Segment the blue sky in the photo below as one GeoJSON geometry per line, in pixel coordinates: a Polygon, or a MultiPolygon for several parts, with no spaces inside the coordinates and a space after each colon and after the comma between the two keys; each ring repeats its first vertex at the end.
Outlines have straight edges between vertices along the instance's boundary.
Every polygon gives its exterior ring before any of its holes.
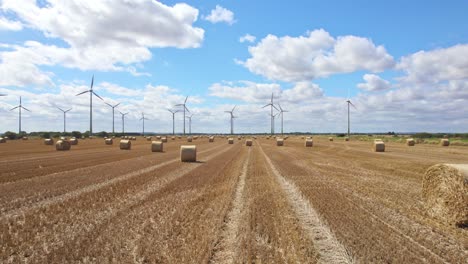
{"type": "MultiPolygon", "coordinates": [[[[0,93],[9,95],[0,98],[0,112],[5,118],[0,131],[17,130],[17,114],[8,110],[17,104],[19,95],[24,96],[24,104],[33,111],[25,115],[23,127],[26,131],[45,130],[61,130],[61,116],[54,106],[75,108],[70,113],[69,130],[88,130],[87,98],[73,96],[87,88],[94,73],[97,92],[109,103],[123,102],[120,111],[131,111],[126,128],[131,131],[141,131],[140,115],[143,110],[150,120],[146,123],[147,131],[169,132],[172,118],[166,110],[190,95],[188,105],[194,114],[192,131],[201,132],[229,132],[229,116],[223,112],[238,104],[235,132],[270,132],[268,111],[262,108],[273,91],[277,101],[290,111],[284,114],[285,131],[342,132],[346,130],[346,101],[348,94],[357,107],[352,114],[352,132],[429,131],[460,132],[467,131],[468,69],[468,20],[466,16],[468,1],[294,1],[286,3],[267,1],[169,1],[135,0],[131,5],[122,1],[31,1],[2,0],[0,16],[0,93]],[[250,41],[239,41],[250,34],[250,41]]],[[[110,108],[95,99],[94,131],[111,130],[110,108]]],[[[182,117],[178,114],[176,129],[182,131],[182,117]]],[[[281,129],[277,122],[276,131],[281,129]]]]}

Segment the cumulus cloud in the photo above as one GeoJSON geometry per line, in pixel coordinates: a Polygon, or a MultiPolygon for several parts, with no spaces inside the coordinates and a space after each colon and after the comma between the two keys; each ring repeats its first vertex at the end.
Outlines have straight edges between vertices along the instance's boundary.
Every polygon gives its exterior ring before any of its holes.
{"type": "Polygon", "coordinates": [[[248,34],[243,35],[245,36],[240,37],[239,42],[240,40],[240,43],[248,42],[252,43],[255,42],[256,38],[255,36],[248,34]]]}
{"type": "Polygon", "coordinates": [[[4,17],[0,17],[0,32],[1,30],[6,31],[19,31],[23,29],[23,26],[21,22],[17,21],[11,21],[4,17]]]}
{"type": "Polygon", "coordinates": [[[278,37],[274,35],[269,35],[263,39],[255,46],[249,48],[250,57],[242,64],[247,68],[254,73],[262,75],[272,80],[277,80],[290,82],[305,81],[328,76],[339,73],[347,73],[359,70],[367,70],[373,72],[379,72],[394,66],[393,57],[387,53],[386,49],[382,46],[376,46],[370,39],[353,36],[341,36],[336,39],[323,29],[308,32],[305,36],[294,37],[286,36],[282,37],[278,37]]]}
{"type": "Polygon", "coordinates": [[[211,10],[211,14],[205,17],[204,18],[204,19],[211,22],[212,23],[217,23],[224,22],[230,25],[231,25],[235,22],[234,17],[234,13],[231,11],[221,6],[217,5],[216,5],[215,9],[211,10]]]}
{"type": "Polygon", "coordinates": [[[366,91],[377,91],[386,90],[391,88],[391,86],[390,82],[381,78],[377,75],[373,74],[366,74],[362,77],[365,81],[365,83],[360,83],[356,86],[359,88],[366,91]]]}

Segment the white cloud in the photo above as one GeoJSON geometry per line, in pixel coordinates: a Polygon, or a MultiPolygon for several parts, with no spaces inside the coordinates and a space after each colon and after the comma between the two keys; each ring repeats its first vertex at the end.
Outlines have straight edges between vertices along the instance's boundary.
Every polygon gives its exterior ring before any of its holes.
{"type": "Polygon", "coordinates": [[[386,90],[391,88],[391,85],[389,81],[383,79],[377,75],[373,74],[366,74],[362,77],[365,81],[365,83],[361,83],[357,84],[357,87],[363,90],[368,91],[377,91],[386,90]]]}
{"type": "Polygon", "coordinates": [[[211,10],[211,14],[205,17],[204,18],[204,19],[211,22],[212,23],[217,23],[224,22],[230,25],[231,25],[235,22],[234,17],[234,13],[231,11],[221,6],[217,5],[216,5],[215,9],[211,10]]]}
{"type": "Polygon", "coordinates": [[[403,70],[407,75],[400,80],[405,82],[422,83],[436,83],[442,81],[463,79],[468,78],[468,57],[465,55],[468,54],[468,44],[460,44],[448,48],[429,51],[421,51],[402,58],[401,59],[397,66],[398,69],[403,70]]]}
{"type": "Polygon", "coordinates": [[[250,42],[251,43],[255,42],[256,38],[255,36],[248,34],[243,35],[245,36],[240,37],[239,41],[242,43],[246,42],[250,42]]]}
{"type": "Polygon", "coordinates": [[[347,73],[359,70],[367,70],[373,72],[379,72],[394,66],[393,57],[389,55],[383,46],[376,46],[370,39],[353,36],[344,36],[334,39],[329,33],[322,29],[308,32],[306,36],[292,37],[288,36],[280,37],[269,35],[263,39],[255,46],[249,48],[250,57],[244,62],[244,66],[254,73],[262,75],[272,80],[278,80],[290,82],[305,81],[328,76],[339,73],[347,73]]]}
{"type": "Polygon", "coordinates": [[[23,29],[23,26],[21,22],[17,21],[11,21],[4,17],[0,17],[0,32],[1,30],[8,31],[19,31],[23,29]]]}

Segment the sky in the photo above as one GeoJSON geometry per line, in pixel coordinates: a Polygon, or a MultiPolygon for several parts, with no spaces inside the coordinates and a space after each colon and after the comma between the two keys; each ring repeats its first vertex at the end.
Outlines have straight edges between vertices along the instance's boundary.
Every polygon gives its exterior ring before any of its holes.
{"type": "MultiPolygon", "coordinates": [[[[160,133],[172,132],[172,110],[188,96],[187,107],[192,115],[192,133],[228,133],[230,129],[230,110],[235,106],[234,131],[238,133],[270,133],[270,110],[267,106],[273,93],[275,106],[279,103],[283,110],[283,132],[344,133],[347,129],[347,100],[351,100],[351,132],[468,132],[468,124],[468,1],[287,1],[223,1],[85,0],[0,0],[0,95],[0,113],[2,117],[0,131],[18,131],[18,110],[9,111],[18,104],[21,95],[23,106],[32,112],[23,111],[22,128],[26,131],[63,131],[63,113],[56,108],[72,109],[67,115],[67,131],[89,131],[89,94],[75,95],[89,89],[94,74],[94,90],[103,100],[93,97],[93,131],[112,131],[112,110],[107,104],[120,104],[115,111],[115,130],[122,131],[121,112],[126,114],[125,131],[142,131],[141,115],[146,114],[145,130],[160,133]]],[[[176,113],[176,133],[183,132],[183,113],[176,113]]],[[[275,116],[275,132],[281,132],[281,113],[275,116]]]]}

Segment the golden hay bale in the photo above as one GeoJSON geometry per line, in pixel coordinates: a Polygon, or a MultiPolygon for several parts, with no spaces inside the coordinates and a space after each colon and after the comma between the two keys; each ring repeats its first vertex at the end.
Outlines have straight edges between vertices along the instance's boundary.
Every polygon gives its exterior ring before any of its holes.
{"type": "Polygon", "coordinates": [[[349,141],[349,137],[345,137],[345,141],[349,141]]]}
{"type": "Polygon", "coordinates": [[[6,143],[6,138],[4,138],[0,137],[0,143],[6,143]]]}
{"type": "Polygon", "coordinates": [[[276,141],[276,145],[279,146],[283,146],[284,144],[284,139],[280,138],[277,138],[276,141]]]}
{"type": "Polygon", "coordinates": [[[131,139],[131,140],[136,141],[137,140],[136,136],[133,136],[131,139]]]}
{"type": "Polygon", "coordinates": [[[168,139],[167,141],[167,137],[162,137],[161,140],[162,141],[160,142],[167,143],[168,139]]]}
{"type": "Polygon", "coordinates": [[[329,141],[333,141],[333,137],[329,137],[329,141]]]}
{"type": "Polygon", "coordinates": [[[181,139],[183,137],[179,136],[178,135],[178,139],[181,139]]]}
{"type": "Polygon", "coordinates": [[[440,145],[443,146],[449,146],[450,144],[449,139],[443,138],[445,139],[441,139],[440,145]]]}
{"type": "Polygon", "coordinates": [[[108,138],[106,139],[105,140],[105,144],[108,145],[113,145],[113,139],[112,138],[108,138]]]}
{"type": "Polygon", "coordinates": [[[301,139],[304,139],[304,136],[301,136],[301,139]]]}
{"type": "Polygon", "coordinates": [[[157,141],[158,140],[161,140],[161,136],[156,136],[157,141]]]}
{"type": "Polygon", "coordinates": [[[56,146],[56,150],[59,151],[66,151],[70,150],[71,146],[70,142],[65,140],[58,140],[55,145],[56,146]]]}
{"type": "Polygon", "coordinates": [[[214,137],[212,136],[210,137],[209,138],[209,142],[214,142],[214,137]]]}
{"type": "Polygon", "coordinates": [[[44,139],[44,144],[47,145],[53,145],[54,144],[54,140],[49,138],[48,139],[44,139]]]}
{"type": "Polygon", "coordinates": [[[180,148],[180,157],[182,162],[196,162],[196,146],[194,145],[182,145],[180,148]]]}
{"type": "Polygon", "coordinates": [[[234,139],[232,138],[228,138],[228,144],[234,144],[234,139]]]}
{"type": "Polygon", "coordinates": [[[26,137],[22,137],[22,140],[28,140],[30,138],[26,137]]]}
{"type": "Polygon", "coordinates": [[[171,140],[175,140],[175,136],[173,136],[172,135],[171,140]]]}
{"type": "Polygon", "coordinates": [[[71,145],[78,145],[78,139],[74,138],[71,138],[69,141],[71,145]]]}
{"type": "Polygon", "coordinates": [[[406,139],[406,145],[409,146],[415,146],[415,140],[412,138],[408,138],[410,139],[406,139]]]}
{"type": "Polygon", "coordinates": [[[429,215],[442,221],[449,224],[453,224],[461,226],[468,226],[468,164],[438,164],[429,168],[426,172],[423,178],[422,191],[422,197],[429,215]]]}
{"type": "Polygon", "coordinates": [[[196,140],[198,139],[198,136],[194,136],[193,139],[196,140]]]}
{"type": "Polygon", "coordinates": [[[120,143],[120,149],[123,150],[130,150],[131,148],[131,141],[129,140],[121,140],[120,143]]]}
{"type": "Polygon", "coordinates": [[[161,141],[152,141],[151,148],[152,152],[163,152],[163,142],[161,141]]]}
{"type": "Polygon", "coordinates": [[[290,137],[286,136],[285,135],[284,140],[286,140],[290,137]]]}
{"type": "Polygon", "coordinates": [[[147,138],[146,136],[147,141],[151,141],[152,139],[151,135],[150,137],[149,135],[147,138]]]}
{"type": "Polygon", "coordinates": [[[252,142],[253,143],[252,139],[246,139],[245,143],[247,147],[248,146],[252,146],[252,142]]]}
{"type": "Polygon", "coordinates": [[[239,136],[238,139],[239,140],[243,139],[239,136]]]}
{"type": "Polygon", "coordinates": [[[382,141],[376,141],[378,140],[374,141],[373,146],[373,150],[376,152],[385,152],[385,143],[382,141]]]}
{"type": "Polygon", "coordinates": [[[309,138],[305,140],[305,147],[313,147],[313,140],[310,138],[309,138]]]}
{"type": "Polygon", "coordinates": [[[192,142],[193,138],[190,136],[188,137],[187,138],[187,142],[192,142]]]}

